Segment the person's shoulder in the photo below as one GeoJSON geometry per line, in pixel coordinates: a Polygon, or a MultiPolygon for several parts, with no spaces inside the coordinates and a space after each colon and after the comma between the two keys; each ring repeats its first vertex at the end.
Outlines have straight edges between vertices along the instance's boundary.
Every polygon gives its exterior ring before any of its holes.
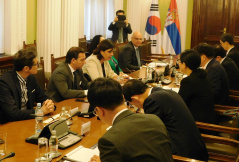
{"type": "Polygon", "coordinates": [[[13,80],[13,78],[14,74],[17,78],[17,75],[15,71],[13,70],[11,70],[3,74],[0,78],[0,80],[5,81],[9,81],[13,80]]]}

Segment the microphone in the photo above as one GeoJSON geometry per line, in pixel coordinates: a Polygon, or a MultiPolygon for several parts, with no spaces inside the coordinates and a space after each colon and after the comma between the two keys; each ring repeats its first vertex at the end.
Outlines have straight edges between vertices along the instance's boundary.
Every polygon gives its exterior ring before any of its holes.
{"type": "Polygon", "coordinates": [[[133,73],[131,72],[133,71],[131,71],[126,67],[125,69],[131,74],[132,74],[137,77],[138,79],[142,80],[142,78],[141,78],[137,75],[133,73]]]}
{"type": "Polygon", "coordinates": [[[61,121],[60,121],[55,125],[54,126],[52,130],[54,130],[56,127],[57,126],[62,123],[73,117],[77,116],[78,115],[82,113],[79,111],[78,110],[75,114],[61,121]]]}
{"type": "Polygon", "coordinates": [[[0,162],[5,159],[12,157],[16,156],[15,155],[15,152],[10,152],[8,155],[1,159],[0,158],[0,162]]]}
{"type": "Polygon", "coordinates": [[[42,115],[44,116],[39,116],[35,114],[30,114],[31,117],[44,117],[51,118],[54,122],[55,119],[51,116],[46,116],[42,115]]]}

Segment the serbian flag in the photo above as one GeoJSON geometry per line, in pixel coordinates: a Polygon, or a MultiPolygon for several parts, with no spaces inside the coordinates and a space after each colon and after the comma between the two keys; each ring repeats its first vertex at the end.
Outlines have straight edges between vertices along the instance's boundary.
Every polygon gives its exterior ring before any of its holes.
{"type": "Polygon", "coordinates": [[[166,21],[164,26],[163,37],[163,53],[166,54],[175,54],[177,55],[181,53],[181,44],[180,27],[179,18],[177,6],[176,0],[171,0],[167,15],[166,21]]]}
{"type": "Polygon", "coordinates": [[[145,34],[145,38],[148,39],[149,39],[150,36],[151,44],[151,53],[154,54],[161,54],[162,52],[161,47],[162,49],[161,38],[161,24],[159,11],[158,0],[152,0],[150,10],[149,12],[149,16],[146,23],[145,34]]]}

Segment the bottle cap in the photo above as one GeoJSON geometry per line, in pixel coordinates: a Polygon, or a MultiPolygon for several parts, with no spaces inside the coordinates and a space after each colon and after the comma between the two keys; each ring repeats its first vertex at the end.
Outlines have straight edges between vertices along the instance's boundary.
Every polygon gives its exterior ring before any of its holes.
{"type": "Polygon", "coordinates": [[[62,110],[65,110],[65,107],[62,107],[62,110]]]}
{"type": "Polygon", "coordinates": [[[41,103],[37,103],[37,107],[41,107],[41,103]]]}
{"type": "Polygon", "coordinates": [[[52,130],[51,134],[52,132],[52,135],[56,135],[56,130],[52,130]]]}

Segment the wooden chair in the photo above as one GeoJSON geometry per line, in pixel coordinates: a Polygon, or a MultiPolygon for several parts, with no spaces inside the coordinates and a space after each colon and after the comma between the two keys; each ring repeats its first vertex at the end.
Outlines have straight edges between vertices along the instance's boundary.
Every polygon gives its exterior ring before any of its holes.
{"type": "Polygon", "coordinates": [[[24,40],[23,43],[23,49],[25,49],[31,47],[36,48],[37,46],[36,45],[36,41],[35,39],[33,44],[26,44],[24,40]]]}
{"type": "Polygon", "coordinates": [[[44,62],[43,57],[40,57],[39,65],[37,70],[37,74],[35,74],[35,77],[38,84],[43,90],[46,90],[48,82],[48,81],[45,77],[44,62]]]}
{"type": "Polygon", "coordinates": [[[7,56],[5,57],[1,57],[0,60],[0,77],[5,73],[13,68],[13,56],[7,56]]]}
{"type": "MultiPolygon", "coordinates": [[[[234,162],[239,160],[239,141],[232,139],[223,137],[201,134],[204,141],[206,145],[208,151],[209,157],[210,160],[223,161],[229,162],[232,161],[234,162]]],[[[226,133],[235,134],[239,134],[239,129],[237,128],[228,127],[217,125],[199,122],[196,122],[197,127],[201,129],[205,129],[208,130],[221,132],[226,133]]]]}
{"type": "Polygon", "coordinates": [[[84,38],[79,38],[78,41],[78,47],[80,47],[84,49],[86,53],[88,50],[87,44],[86,37],[85,35],[84,38]]]}
{"type": "Polygon", "coordinates": [[[173,155],[173,158],[174,162],[203,162],[199,160],[191,159],[189,158],[176,155],[173,155]]]}
{"type": "Polygon", "coordinates": [[[54,58],[54,54],[51,54],[51,73],[53,73],[56,68],[63,62],[65,61],[66,57],[67,56],[63,56],[58,58],[54,58]]]}
{"type": "Polygon", "coordinates": [[[125,43],[115,43],[115,46],[114,57],[118,60],[119,55],[123,49],[124,47],[127,43],[128,42],[123,42],[125,43]]]}

